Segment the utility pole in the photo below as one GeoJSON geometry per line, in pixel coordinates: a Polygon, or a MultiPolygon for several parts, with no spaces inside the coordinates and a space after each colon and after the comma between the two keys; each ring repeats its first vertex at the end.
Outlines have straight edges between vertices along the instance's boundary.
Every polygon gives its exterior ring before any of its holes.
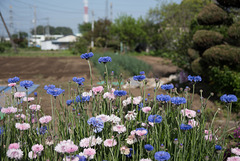
{"type": "Polygon", "coordinates": [[[47,19],[47,26],[46,31],[46,35],[50,35],[49,20],[49,17],[45,18],[47,19]]]}
{"type": "Polygon", "coordinates": [[[0,16],[4,25],[5,28],[7,32],[10,39],[10,41],[12,45],[12,47],[13,47],[16,54],[18,53],[16,46],[12,39],[11,35],[7,27],[1,12],[0,10],[0,16]]]}
{"type": "Polygon", "coordinates": [[[105,11],[106,13],[106,17],[104,18],[108,19],[108,0],[106,0],[106,7],[105,11]]]}
{"type": "Polygon", "coordinates": [[[9,30],[10,33],[13,33],[13,14],[12,7],[10,4],[9,8],[10,8],[9,12],[10,18],[9,16],[10,21],[9,30]]]}
{"type": "Polygon", "coordinates": [[[112,23],[113,21],[113,10],[112,1],[110,4],[110,19],[112,23]]]}
{"type": "Polygon", "coordinates": [[[32,6],[34,7],[34,20],[33,21],[34,25],[34,29],[35,43],[35,47],[37,45],[36,42],[36,29],[37,31],[36,26],[36,6],[32,6]]]}
{"type": "Polygon", "coordinates": [[[91,48],[95,47],[94,46],[94,34],[93,36],[94,30],[94,11],[92,11],[92,31],[91,44],[91,48]]]}

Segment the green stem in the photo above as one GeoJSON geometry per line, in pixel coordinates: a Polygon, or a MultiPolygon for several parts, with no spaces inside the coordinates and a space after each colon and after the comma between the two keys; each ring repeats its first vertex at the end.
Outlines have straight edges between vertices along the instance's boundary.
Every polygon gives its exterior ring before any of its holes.
{"type": "Polygon", "coordinates": [[[91,86],[91,88],[93,88],[92,75],[91,65],[89,59],[88,62],[90,73],[91,86]]]}

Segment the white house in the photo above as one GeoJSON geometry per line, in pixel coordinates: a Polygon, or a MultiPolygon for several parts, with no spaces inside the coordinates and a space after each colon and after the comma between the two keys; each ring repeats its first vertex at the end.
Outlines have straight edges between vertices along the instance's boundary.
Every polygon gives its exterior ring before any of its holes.
{"type": "Polygon", "coordinates": [[[66,36],[59,38],[55,40],[43,41],[41,43],[41,50],[63,50],[68,49],[70,44],[74,42],[76,42],[77,38],[77,37],[73,35],[69,35],[67,36],[66,36]]]}
{"type": "Polygon", "coordinates": [[[30,39],[29,44],[31,46],[41,46],[41,42],[46,40],[50,40],[57,39],[61,37],[63,37],[63,35],[32,35],[30,39]]]}

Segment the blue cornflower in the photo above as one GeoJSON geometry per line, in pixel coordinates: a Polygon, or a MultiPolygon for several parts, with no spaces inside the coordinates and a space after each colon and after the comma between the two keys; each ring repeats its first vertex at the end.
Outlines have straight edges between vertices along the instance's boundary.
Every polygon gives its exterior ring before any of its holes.
{"type": "Polygon", "coordinates": [[[89,125],[93,127],[95,133],[101,132],[103,130],[104,126],[104,122],[99,118],[91,117],[93,118],[90,118],[87,122],[89,125]]]}
{"type": "Polygon", "coordinates": [[[34,92],[34,96],[37,97],[37,92],[34,92]]]}
{"type": "Polygon", "coordinates": [[[172,97],[171,99],[171,103],[175,104],[176,105],[185,104],[186,103],[186,99],[183,97],[172,97]]]}
{"type": "Polygon", "coordinates": [[[149,115],[148,120],[149,122],[154,123],[161,123],[162,121],[162,117],[159,115],[149,115]]]}
{"type": "Polygon", "coordinates": [[[145,130],[146,132],[147,133],[143,135],[147,135],[148,131],[147,129],[143,128],[136,128],[136,131],[140,131],[138,130],[142,131],[145,130]]]}
{"type": "Polygon", "coordinates": [[[237,102],[237,100],[238,100],[236,96],[232,94],[226,95],[228,94],[224,94],[224,95],[220,97],[220,100],[223,102],[229,103],[232,102],[237,102]]]}
{"type": "Polygon", "coordinates": [[[150,97],[150,93],[149,92],[147,96],[150,97]]]}
{"type": "Polygon", "coordinates": [[[119,97],[127,95],[127,92],[123,90],[115,90],[114,93],[114,95],[119,97]]]}
{"type": "Polygon", "coordinates": [[[75,101],[73,100],[67,100],[66,102],[67,106],[69,106],[75,101]]]}
{"type": "Polygon", "coordinates": [[[197,82],[202,81],[202,80],[201,76],[193,76],[189,75],[188,78],[188,80],[192,82],[192,81],[197,82]]]}
{"type": "Polygon", "coordinates": [[[77,155],[75,156],[79,158],[79,161],[87,161],[87,158],[84,156],[77,155]]]}
{"type": "Polygon", "coordinates": [[[157,95],[156,98],[156,100],[165,102],[169,102],[171,99],[172,98],[168,95],[166,95],[160,94],[162,95],[157,95]]]}
{"type": "Polygon", "coordinates": [[[147,77],[144,75],[136,75],[138,76],[133,76],[133,79],[136,81],[141,81],[145,79],[147,77]]]}
{"type": "Polygon", "coordinates": [[[98,60],[99,63],[101,64],[102,63],[106,64],[108,62],[112,62],[112,61],[111,57],[107,56],[105,57],[100,57],[98,60]]]}
{"type": "Polygon", "coordinates": [[[169,160],[170,158],[170,154],[168,152],[162,151],[158,151],[160,152],[156,152],[154,156],[156,160],[161,161],[169,160]]]}
{"type": "Polygon", "coordinates": [[[8,79],[8,83],[15,83],[20,81],[19,77],[13,77],[15,78],[10,78],[8,79]]]}
{"type": "Polygon", "coordinates": [[[80,85],[83,85],[83,83],[85,80],[85,78],[84,77],[78,78],[80,77],[73,77],[73,79],[72,80],[80,85]]]}
{"type": "Polygon", "coordinates": [[[87,96],[83,97],[82,95],[82,97],[78,95],[75,100],[76,100],[77,104],[79,102],[87,102],[85,101],[89,102],[90,100],[90,96],[87,96]]]}
{"type": "Polygon", "coordinates": [[[180,127],[181,130],[187,130],[192,129],[192,126],[191,125],[181,124],[180,127]]]}
{"type": "Polygon", "coordinates": [[[0,127],[0,135],[2,135],[4,131],[4,128],[2,127],[0,127]]]}
{"type": "Polygon", "coordinates": [[[88,59],[90,58],[94,56],[94,55],[91,51],[90,53],[86,53],[81,55],[80,57],[83,59],[89,60],[88,59]]]}
{"type": "Polygon", "coordinates": [[[174,88],[174,85],[172,84],[164,84],[166,85],[161,85],[161,89],[165,90],[169,90],[174,88]]]}
{"type": "Polygon", "coordinates": [[[49,89],[47,90],[47,94],[49,94],[55,97],[58,96],[65,91],[66,90],[64,90],[60,88],[52,88],[54,89],[49,89]]]}
{"type": "Polygon", "coordinates": [[[27,88],[31,87],[31,85],[32,87],[34,83],[32,82],[34,81],[25,80],[20,82],[20,86],[27,88]]]}
{"type": "Polygon", "coordinates": [[[222,147],[219,145],[215,145],[215,149],[218,150],[222,150],[222,147]]]}
{"type": "Polygon", "coordinates": [[[48,91],[46,90],[50,89],[54,89],[55,87],[55,85],[49,84],[51,85],[46,85],[44,86],[44,90],[48,91]]]}
{"type": "Polygon", "coordinates": [[[144,71],[140,71],[140,75],[145,75],[145,72],[144,71]]]}
{"type": "Polygon", "coordinates": [[[37,134],[40,135],[38,134],[43,135],[46,133],[47,133],[47,126],[42,126],[38,131],[38,128],[36,128],[37,134]]]}
{"type": "Polygon", "coordinates": [[[151,145],[149,144],[145,144],[147,145],[144,145],[144,147],[147,151],[151,151],[155,148],[151,145]]]}

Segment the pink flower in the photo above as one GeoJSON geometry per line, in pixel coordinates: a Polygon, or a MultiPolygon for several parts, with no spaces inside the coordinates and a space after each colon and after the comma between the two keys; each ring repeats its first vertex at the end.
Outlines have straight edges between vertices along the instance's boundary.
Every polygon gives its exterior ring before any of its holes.
{"type": "Polygon", "coordinates": [[[217,140],[218,140],[216,136],[215,138],[212,134],[208,135],[205,135],[205,140],[213,141],[212,140],[214,137],[216,141],[217,140]]]}
{"type": "Polygon", "coordinates": [[[30,128],[30,124],[26,123],[21,123],[23,124],[19,123],[16,123],[15,126],[17,129],[22,130],[26,130],[30,128]]]}
{"type": "Polygon", "coordinates": [[[31,151],[28,153],[28,157],[31,159],[36,159],[37,158],[37,154],[35,152],[31,151]]]}
{"type": "Polygon", "coordinates": [[[192,119],[188,121],[188,125],[191,125],[193,127],[198,126],[198,122],[193,119],[192,119]]]}
{"type": "MultiPolygon", "coordinates": [[[[35,100],[34,99],[34,97],[28,97],[28,102],[35,100]]],[[[27,97],[24,97],[23,100],[24,101],[26,102],[27,101],[27,97]]]]}
{"type": "Polygon", "coordinates": [[[83,152],[83,154],[87,156],[88,157],[92,157],[96,154],[96,150],[91,148],[87,148],[89,149],[84,149],[83,152]]]}
{"type": "Polygon", "coordinates": [[[40,118],[39,121],[41,124],[45,124],[49,123],[52,119],[52,117],[50,116],[44,116],[40,118]]]}
{"type": "Polygon", "coordinates": [[[150,122],[149,121],[149,126],[150,124],[153,128],[154,124],[155,123],[150,122]]]}
{"type": "Polygon", "coordinates": [[[18,119],[20,118],[25,119],[27,117],[23,114],[19,114],[15,115],[15,118],[18,119]]]}
{"type": "Polygon", "coordinates": [[[16,113],[17,112],[17,108],[11,107],[7,107],[9,108],[3,108],[2,107],[1,112],[7,114],[16,113]]]}
{"type": "Polygon", "coordinates": [[[142,111],[145,113],[149,113],[147,112],[151,111],[151,107],[146,107],[142,108],[142,111]]]}
{"type": "Polygon", "coordinates": [[[117,145],[117,141],[114,139],[106,139],[104,142],[104,146],[107,147],[112,147],[116,145],[117,145]]]}
{"type": "Polygon", "coordinates": [[[117,126],[113,126],[113,131],[118,132],[120,134],[124,132],[126,132],[126,127],[123,125],[115,125],[117,126]]]}
{"type": "Polygon", "coordinates": [[[128,155],[130,153],[130,149],[128,147],[124,146],[123,145],[120,149],[121,154],[128,155]]]}
{"type": "Polygon", "coordinates": [[[26,96],[26,93],[24,92],[17,92],[14,94],[14,98],[21,98],[26,96]]]}
{"type": "Polygon", "coordinates": [[[77,151],[78,150],[78,146],[73,144],[69,144],[65,147],[65,151],[68,153],[73,153],[77,151]]]}
{"type": "Polygon", "coordinates": [[[11,87],[15,87],[16,85],[16,83],[9,83],[8,86],[11,87]]]}
{"type": "Polygon", "coordinates": [[[196,112],[192,110],[187,109],[183,109],[182,111],[181,109],[181,113],[183,116],[187,116],[188,118],[192,118],[196,117],[196,112]]]}
{"type": "Polygon", "coordinates": [[[227,161],[240,161],[240,157],[239,156],[235,156],[233,157],[229,157],[228,156],[227,161]]]}
{"type": "Polygon", "coordinates": [[[115,98],[115,97],[114,93],[113,93],[108,92],[104,93],[103,97],[104,99],[108,98],[110,100],[114,100],[115,98]]]}
{"type": "Polygon", "coordinates": [[[146,159],[142,159],[139,161],[152,161],[152,160],[148,158],[146,159]]]}
{"type": "Polygon", "coordinates": [[[146,133],[147,135],[147,131],[145,130],[137,130],[136,133],[136,135],[141,136],[145,135],[146,133]]]}
{"type": "Polygon", "coordinates": [[[101,114],[101,115],[96,116],[96,118],[99,118],[104,122],[110,121],[108,120],[110,119],[108,115],[101,114]]]}
{"type": "Polygon", "coordinates": [[[33,104],[29,106],[29,110],[30,109],[34,111],[39,111],[41,107],[42,106],[38,105],[33,104]]]}
{"type": "Polygon", "coordinates": [[[206,130],[203,132],[207,135],[210,133],[208,132],[210,131],[206,130]]]}
{"type": "Polygon", "coordinates": [[[236,148],[231,148],[231,152],[236,155],[240,155],[240,150],[237,146],[236,148]]]}
{"type": "Polygon", "coordinates": [[[97,86],[99,87],[93,87],[92,90],[96,96],[97,93],[100,93],[105,89],[101,86],[97,86]]]}
{"type": "Polygon", "coordinates": [[[75,145],[74,144],[71,140],[66,140],[68,141],[64,140],[62,141],[58,144],[56,146],[54,150],[59,153],[65,153],[66,152],[66,148],[71,145],[75,145]]]}
{"type": "Polygon", "coordinates": [[[137,105],[140,104],[143,98],[140,96],[136,97],[134,97],[133,100],[133,104],[137,105]]]}
{"type": "Polygon", "coordinates": [[[38,153],[42,152],[44,148],[43,145],[39,144],[36,144],[32,146],[32,151],[36,153],[38,153]]]}
{"type": "Polygon", "coordinates": [[[19,143],[13,143],[9,145],[8,149],[19,149],[20,147],[19,143]]]}
{"type": "Polygon", "coordinates": [[[20,149],[8,149],[7,154],[8,157],[12,159],[17,159],[15,160],[19,159],[20,160],[23,156],[23,151],[20,149]]]}

